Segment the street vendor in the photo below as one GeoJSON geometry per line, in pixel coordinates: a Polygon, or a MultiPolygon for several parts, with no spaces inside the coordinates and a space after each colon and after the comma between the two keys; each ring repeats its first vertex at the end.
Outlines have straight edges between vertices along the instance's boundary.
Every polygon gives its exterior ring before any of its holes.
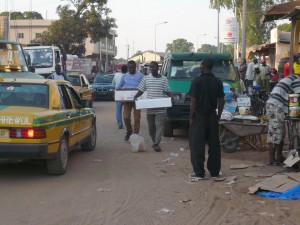
{"type": "Polygon", "coordinates": [[[272,91],[269,99],[266,104],[266,109],[269,120],[267,139],[267,143],[269,144],[269,160],[268,165],[278,165],[283,164],[284,158],[282,154],[283,145],[285,134],[285,130],[284,121],[285,117],[288,112],[289,99],[289,95],[291,92],[296,93],[300,93],[300,77],[296,75],[290,75],[285,78],[279,81],[272,91]]]}

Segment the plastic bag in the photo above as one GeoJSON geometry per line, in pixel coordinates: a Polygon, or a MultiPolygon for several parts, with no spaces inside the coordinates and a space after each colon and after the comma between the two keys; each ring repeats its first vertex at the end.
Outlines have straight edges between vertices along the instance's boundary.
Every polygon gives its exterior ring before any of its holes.
{"type": "Polygon", "coordinates": [[[145,152],[146,150],[146,146],[145,142],[144,137],[140,136],[136,134],[132,134],[129,139],[130,142],[132,147],[131,150],[134,152],[145,152]]]}

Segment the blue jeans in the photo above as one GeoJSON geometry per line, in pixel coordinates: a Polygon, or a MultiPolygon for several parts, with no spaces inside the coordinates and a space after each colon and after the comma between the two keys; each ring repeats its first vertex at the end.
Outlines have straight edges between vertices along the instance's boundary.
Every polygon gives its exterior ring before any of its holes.
{"type": "Polygon", "coordinates": [[[123,125],[122,115],[122,111],[123,103],[120,101],[116,101],[116,116],[117,122],[119,126],[122,125],[123,125]]]}

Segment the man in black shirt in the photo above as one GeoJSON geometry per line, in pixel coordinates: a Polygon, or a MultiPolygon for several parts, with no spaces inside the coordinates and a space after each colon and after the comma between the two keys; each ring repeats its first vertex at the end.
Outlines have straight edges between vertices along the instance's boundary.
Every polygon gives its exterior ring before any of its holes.
{"type": "Polygon", "coordinates": [[[194,79],[192,82],[190,90],[191,101],[190,106],[190,127],[189,142],[191,154],[191,162],[194,170],[194,174],[190,174],[190,177],[199,180],[204,178],[205,174],[204,164],[205,160],[205,145],[208,144],[208,154],[207,169],[209,170],[211,177],[218,177],[219,175],[221,164],[221,156],[218,121],[220,120],[224,105],[224,91],[222,82],[211,73],[213,66],[213,62],[211,58],[207,58],[202,61],[200,66],[201,76],[194,79]],[[215,112],[217,108],[219,112],[215,112]]]}

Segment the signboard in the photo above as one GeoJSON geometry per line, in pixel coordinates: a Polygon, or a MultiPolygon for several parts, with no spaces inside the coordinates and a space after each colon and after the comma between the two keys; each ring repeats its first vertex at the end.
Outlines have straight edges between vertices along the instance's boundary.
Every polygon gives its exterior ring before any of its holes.
{"type": "Polygon", "coordinates": [[[224,17],[221,24],[222,25],[221,34],[221,42],[224,43],[237,43],[239,38],[238,31],[238,25],[236,17],[224,17]]]}

